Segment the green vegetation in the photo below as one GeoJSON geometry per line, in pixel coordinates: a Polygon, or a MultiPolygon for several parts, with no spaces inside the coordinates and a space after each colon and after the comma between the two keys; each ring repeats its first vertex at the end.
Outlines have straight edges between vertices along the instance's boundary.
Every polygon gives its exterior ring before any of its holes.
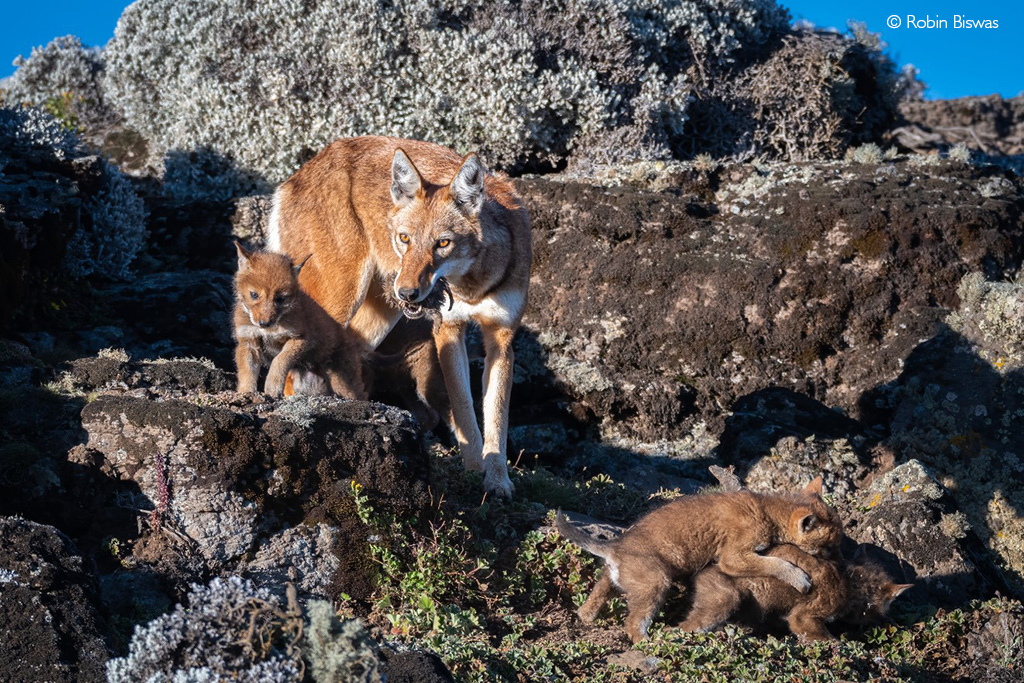
{"type": "Polygon", "coordinates": [[[895,623],[846,633],[836,642],[803,644],[790,636],[756,635],[736,625],[711,634],[684,633],[673,627],[686,609],[682,595],[670,600],[654,625],[652,638],[632,651],[620,627],[626,606],[617,598],[593,627],[583,626],[574,613],[591,588],[601,563],[561,538],[550,527],[555,505],[622,521],[635,518],[652,504],[602,476],[583,482],[568,481],[542,469],[513,471],[518,494],[514,503],[479,502],[479,475],[463,472],[457,458],[435,453],[434,467],[444,472],[434,480],[446,482],[428,519],[402,520],[374,511],[357,483],[351,487],[360,517],[372,530],[371,553],[380,568],[377,592],[367,605],[343,599],[343,612],[359,616],[382,631],[385,637],[438,653],[460,681],[612,681],[626,683],[645,681],[897,681],[978,680],[990,675],[1015,674],[1021,667],[1012,648],[988,663],[983,673],[968,662],[967,641],[1000,614],[1024,616],[1024,606],[1014,600],[996,599],[954,611],[895,610],[895,623]]]}

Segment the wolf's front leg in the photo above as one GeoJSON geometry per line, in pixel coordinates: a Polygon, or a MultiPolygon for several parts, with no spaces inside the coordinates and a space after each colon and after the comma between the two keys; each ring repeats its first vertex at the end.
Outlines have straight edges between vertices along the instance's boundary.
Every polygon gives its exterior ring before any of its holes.
{"type": "Polygon", "coordinates": [[[481,327],[486,354],[483,382],[484,395],[483,400],[484,433],[483,460],[485,475],[485,489],[510,498],[514,488],[508,476],[506,447],[508,426],[508,414],[513,380],[514,354],[512,343],[515,333],[514,329],[483,323],[481,327]]]}
{"type": "Polygon", "coordinates": [[[301,339],[290,339],[283,346],[281,352],[272,360],[265,384],[265,393],[270,396],[279,397],[283,395],[284,388],[287,377],[289,371],[294,368],[305,346],[305,341],[301,339]]]}
{"type": "Polygon", "coordinates": [[[451,407],[452,428],[459,445],[464,465],[468,470],[483,470],[482,440],[476,417],[471,394],[468,356],[465,345],[465,323],[443,323],[437,326],[434,333],[439,358],[451,407]]]}

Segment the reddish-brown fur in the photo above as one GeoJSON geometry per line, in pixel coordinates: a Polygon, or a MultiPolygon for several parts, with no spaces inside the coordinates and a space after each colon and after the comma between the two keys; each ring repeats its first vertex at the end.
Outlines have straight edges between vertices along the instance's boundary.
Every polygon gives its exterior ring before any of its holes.
{"type": "Polygon", "coordinates": [[[260,369],[269,364],[264,393],[273,396],[282,396],[288,372],[297,373],[309,393],[324,393],[329,385],[331,391],[348,398],[365,398],[361,377],[361,347],[300,288],[297,275],[302,265],[294,266],[289,258],[280,254],[247,250],[236,242],[239,259],[239,269],[235,277],[236,300],[234,323],[239,393],[257,392],[260,369]]]}
{"type": "Polygon", "coordinates": [[[404,311],[410,313],[444,275],[453,296],[451,308],[442,304],[433,332],[451,407],[451,421],[466,467],[485,470],[485,488],[503,495],[511,495],[505,456],[508,405],[513,367],[512,339],[525,309],[531,258],[529,218],[510,182],[501,175],[486,173],[475,155],[461,157],[451,150],[430,143],[382,137],[365,137],[335,141],[278,188],[269,233],[268,247],[290,254],[314,254],[314,260],[302,271],[301,282],[305,290],[339,323],[348,327],[373,350],[383,339],[404,311]],[[484,433],[481,437],[469,388],[468,361],[464,341],[466,326],[471,320],[480,324],[487,353],[484,382],[484,433]]]}
{"type": "Polygon", "coordinates": [[[805,572],[784,558],[757,554],[770,546],[781,543],[792,543],[810,552],[831,551],[837,548],[842,532],[840,519],[820,498],[821,482],[819,477],[798,495],[770,496],[744,491],[684,497],[671,502],[645,516],[618,538],[607,542],[593,540],[574,528],[559,514],[555,522],[562,535],[605,560],[607,565],[590,596],[578,613],[585,623],[593,622],[601,608],[617,589],[625,595],[629,611],[625,625],[628,636],[635,642],[646,637],[648,625],[660,607],[669,588],[677,580],[690,578],[715,561],[720,571],[731,577],[773,576],[805,592],[812,586],[805,572]]]}
{"type": "Polygon", "coordinates": [[[882,620],[887,616],[891,602],[912,585],[908,584],[894,584],[882,568],[858,555],[850,563],[809,555],[793,545],[780,545],[770,549],[766,554],[781,558],[801,568],[811,578],[812,588],[807,594],[801,593],[786,583],[770,576],[734,578],[726,575],[717,567],[709,567],[695,575],[693,583],[693,605],[687,618],[680,626],[683,630],[698,631],[712,630],[739,612],[742,605],[749,607],[744,612],[748,621],[762,622],[767,615],[776,614],[784,618],[793,634],[804,640],[833,639],[825,623],[838,620],[864,625],[882,620]]]}

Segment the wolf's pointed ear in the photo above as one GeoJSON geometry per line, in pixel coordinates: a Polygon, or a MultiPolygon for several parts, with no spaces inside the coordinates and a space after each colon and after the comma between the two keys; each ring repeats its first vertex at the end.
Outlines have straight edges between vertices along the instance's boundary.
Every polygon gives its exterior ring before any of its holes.
{"type": "Polygon", "coordinates": [[[251,264],[252,251],[246,249],[239,241],[235,240],[234,243],[235,244],[238,256],[238,266],[239,270],[244,270],[249,268],[251,264]]]}
{"type": "Polygon", "coordinates": [[[293,265],[293,272],[296,279],[298,279],[300,272],[304,265],[308,262],[312,255],[310,252],[299,264],[293,265]]]}
{"type": "Polygon", "coordinates": [[[457,208],[467,217],[474,218],[479,215],[483,207],[485,194],[484,185],[486,170],[479,158],[474,152],[466,156],[458,172],[450,185],[450,192],[457,208]]]}
{"type": "Polygon", "coordinates": [[[391,173],[392,180],[391,187],[391,194],[394,204],[398,207],[403,207],[412,201],[422,190],[422,179],[418,171],[410,159],[403,150],[399,148],[395,151],[392,162],[391,173]]]}
{"type": "Polygon", "coordinates": [[[820,474],[806,486],[802,491],[804,493],[810,495],[814,495],[821,497],[823,492],[822,487],[822,478],[820,474]]]}

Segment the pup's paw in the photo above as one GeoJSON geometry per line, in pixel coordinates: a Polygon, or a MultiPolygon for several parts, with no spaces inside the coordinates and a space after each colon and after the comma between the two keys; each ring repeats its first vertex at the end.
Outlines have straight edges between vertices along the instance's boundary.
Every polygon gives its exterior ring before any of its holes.
{"type": "Polygon", "coordinates": [[[811,588],[811,581],[808,575],[802,570],[794,565],[792,565],[791,570],[787,572],[786,581],[800,592],[805,593],[809,592],[811,588]]]}

